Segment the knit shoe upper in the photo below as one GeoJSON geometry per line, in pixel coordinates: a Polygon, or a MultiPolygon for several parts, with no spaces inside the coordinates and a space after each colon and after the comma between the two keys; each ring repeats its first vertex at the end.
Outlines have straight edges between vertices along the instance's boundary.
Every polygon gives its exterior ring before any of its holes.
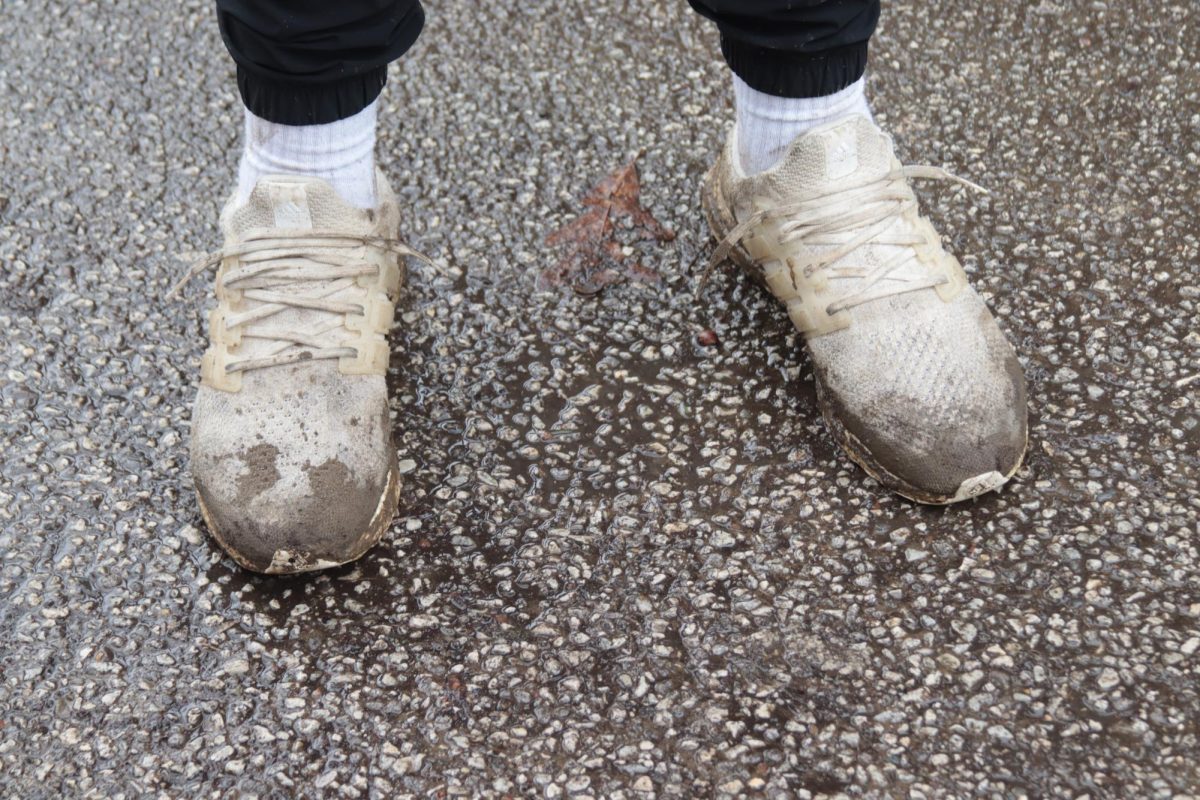
{"type": "Polygon", "coordinates": [[[959,263],[943,249],[937,233],[920,214],[908,178],[956,179],[937,168],[901,166],[894,156],[892,141],[867,118],[855,115],[799,136],[780,163],[760,175],[746,177],[738,167],[733,136],[707,179],[703,197],[707,217],[721,243],[713,260],[729,257],[751,271],[787,306],[791,319],[807,339],[823,414],[832,432],[853,459],[890,489],[925,503],[948,503],[973,497],[1001,486],[1019,467],[1027,439],[1025,384],[1019,361],[985,305],[968,283],[959,263]]]}
{"type": "Polygon", "coordinates": [[[385,381],[388,358],[387,336],[401,279],[397,202],[382,175],[378,175],[379,207],[368,212],[348,205],[321,179],[270,176],[260,181],[243,207],[227,206],[221,220],[225,238],[215,284],[217,306],[210,315],[209,341],[192,418],[191,469],[203,513],[212,534],[240,565],[259,572],[288,573],[319,569],[353,560],[380,539],[393,517],[399,488],[385,381]]]}

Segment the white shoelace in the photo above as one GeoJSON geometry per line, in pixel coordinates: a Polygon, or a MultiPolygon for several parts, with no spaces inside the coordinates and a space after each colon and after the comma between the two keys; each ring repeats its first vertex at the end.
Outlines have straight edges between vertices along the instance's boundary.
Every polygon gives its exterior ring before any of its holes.
{"type": "Polygon", "coordinates": [[[366,246],[428,261],[426,257],[396,240],[385,238],[314,231],[298,231],[283,237],[266,233],[248,236],[238,245],[221,249],[197,260],[167,296],[173,296],[196,275],[215,267],[227,258],[236,257],[240,263],[223,275],[223,287],[243,292],[244,300],[252,301],[245,310],[225,318],[226,330],[240,329],[241,337],[275,342],[263,356],[229,361],[226,372],[247,371],[312,359],[331,359],[358,355],[355,348],[342,345],[330,335],[344,326],[345,314],[366,314],[364,303],[333,299],[334,295],[355,285],[357,277],[378,276],[379,266],[344,252],[366,246]],[[319,326],[305,331],[264,328],[258,324],[290,308],[324,311],[338,316],[319,326]],[[312,285],[304,291],[285,292],[280,289],[307,283],[312,285]]]}
{"type": "Polygon", "coordinates": [[[806,259],[795,259],[789,275],[795,288],[797,270],[807,278],[821,270],[828,270],[830,278],[857,280],[852,288],[835,297],[828,307],[830,314],[879,298],[936,286],[946,282],[946,277],[933,275],[924,270],[901,270],[917,259],[914,247],[926,244],[925,237],[917,233],[894,229],[899,219],[918,205],[907,180],[912,179],[942,180],[954,182],[986,194],[986,189],[938,167],[914,164],[890,172],[879,178],[838,188],[834,191],[810,194],[768,210],[755,213],[732,229],[716,248],[701,279],[702,287],[714,267],[725,261],[731,251],[753,229],[769,219],[781,219],[779,245],[801,240],[812,248],[829,247],[827,251],[808,254],[806,259]],[[832,265],[862,246],[887,245],[903,248],[876,266],[832,265]]]}

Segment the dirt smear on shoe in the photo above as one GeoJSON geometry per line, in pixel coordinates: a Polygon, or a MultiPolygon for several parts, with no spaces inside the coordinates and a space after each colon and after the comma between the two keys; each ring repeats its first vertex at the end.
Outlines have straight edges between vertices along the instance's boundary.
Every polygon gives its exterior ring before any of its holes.
{"type": "Polygon", "coordinates": [[[268,443],[263,443],[244,451],[241,457],[247,468],[246,474],[239,478],[237,503],[244,506],[248,504],[259,495],[268,490],[280,480],[280,474],[276,465],[279,452],[275,446],[268,443]]]}

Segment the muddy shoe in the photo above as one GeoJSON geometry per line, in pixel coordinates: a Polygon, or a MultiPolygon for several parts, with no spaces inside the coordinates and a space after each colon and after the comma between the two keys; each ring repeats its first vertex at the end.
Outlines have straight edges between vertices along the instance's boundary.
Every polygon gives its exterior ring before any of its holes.
{"type": "Polygon", "coordinates": [[[383,176],[378,175],[380,207],[368,212],[346,205],[325,181],[276,176],[261,180],[244,207],[227,207],[221,221],[226,240],[223,250],[192,268],[191,275],[215,265],[217,306],[210,314],[210,345],[203,358],[201,384],[193,411],[191,462],[200,507],[211,534],[239,564],[254,571],[281,574],[322,569],[355,560],[379,540],[395,514],[400,483],[391,433],[385,376],[389,358],[387,341],[406,248],[397,243],[399,207],[383,176]]]}
{"type": "Polygon", "coordinates": [[[885,486],[919,502],[945,505],[1000,488],[1019,467],[1028,440],[1024,376],[1014,352],[983,302],[969,285],[958,261],[943,250],[938,235],[920,213],[907,179],[924,178],[962,181],[935,167],[901,167],[894,155],[891,140],[865,117],[855,116],[801,135],[778,165],[761,175],[746,178],[738,165],[733,137],[706,180],[703,195],[705,213],[719,243],[711,264],[730,258],[756,276],[785,305],[794,324],[806,337],[816,379],[820,406],[827,425],[851,458],[885,486]]]}

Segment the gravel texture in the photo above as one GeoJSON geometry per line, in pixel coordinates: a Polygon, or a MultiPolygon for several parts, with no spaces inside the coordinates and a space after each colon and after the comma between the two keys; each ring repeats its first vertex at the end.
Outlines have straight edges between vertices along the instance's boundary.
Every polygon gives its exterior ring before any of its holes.
{"type": "Polygon", "coordinates": [[[925,509],[884,493],[835,450],[816,413],[810,368],[783,312],[746,277],[721,272],[700,292],[695,264],[709,253],[697,189],[731,119],[730,90],[713,31],[678,2],[430,0],[428,30],[385,94],[380,160],[408,204],[410,241],[452,267],[448,275],[417,267],[402,305],[391,374],[395,430],[407,481],[391,534],[360,564],[313,577],[274,581],[239,572],[205,535],[187,474],[188,417],[203,341],[204,278],[167,302],[185,256],[218,246],[214,220],[234,173],[242,113],[209,2],[6,0],[0,6],[0,432],[0,795],[7,797],[818,797],[1190,797],[1200,792],[1200,499],[1200,331],[1200,33],[1191,4],[931,2],[886,6],[869,84],[873,104],[908,162],[943,164],[993,190],[987,198],[940,187],[921,191],[927,208],[1020,349],[1031,384],[1032,444],[1027,465],[1004,492],[951,510],[925,509]],[[556,258],[543,237],[578,213],[587,188],[642,149],[643,201],[679,238],[635,245],[662,282],[615,285],[594,296],[534,291],[535,276],[556,258]]]}

